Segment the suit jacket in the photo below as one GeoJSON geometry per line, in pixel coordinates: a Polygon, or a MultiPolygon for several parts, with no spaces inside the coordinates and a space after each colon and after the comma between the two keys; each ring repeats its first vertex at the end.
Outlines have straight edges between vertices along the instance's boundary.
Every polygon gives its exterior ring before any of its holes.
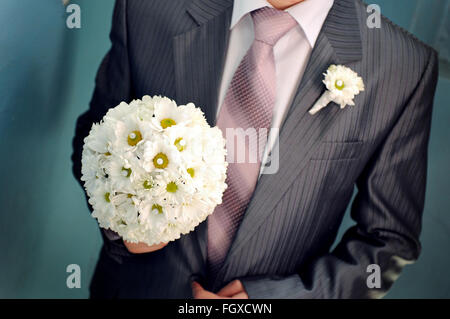
{"type": "MultiPolygon", "coordinates": [[[[405,264],[414,262],[419,257],[420,247],[419,238],[425,191],[428,143],[433,99],[437,78],[437,53],[383,17],[380,29],[368,29],[366,6],[359,0],[335,0],[321,31],[303,77],[280,131],[279,159],[280,167],[277,174],[262,175],[221,269],[213,279],[205,274],[207,222],[200,224],[195,230],[157,252],[140,255],[129,254],[121,241],[111,241],[106,238],[91,285],[91,297],[184,298],[192,297],[190,282],[196,278],[209,290],[216,291],[233,279],[241,279],[250,298],[362,298],[379,297],[386,293],[405,264]],[[366,90],[355,97],[355,106],[341,109],[334,102],[314,116],[307,112],[324,91],[323,74],[330,64],[343,64],[357,72],[364,79],[366,90]],[[356,224],[350,228],[335,249],[330,250],[356,185],[358,192],[352,204],[352,216],[356,224]],[[369,275],[367,266],[378,264],[381,272],[381,288],[369,288],[366,282],[369,275]]],[[[74,141],[73,166],[75,175],[79,180],[83,139],[88,133],[93,122],[99,121],[110,107],[146,95],[165,95],[181,103],[193,102],[202,108],[210,124],[214,124],[217,98],[228,40],[233,0],[117,0],[110,37],[112,44],[98,71],[95,90],[89,109],[78,119],[74,141]]]]}

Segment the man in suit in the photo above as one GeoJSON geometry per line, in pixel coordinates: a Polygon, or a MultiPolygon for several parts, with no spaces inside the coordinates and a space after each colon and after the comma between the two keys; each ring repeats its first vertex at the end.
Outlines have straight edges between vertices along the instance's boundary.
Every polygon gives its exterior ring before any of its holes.
{"type": "Polygon", "coordinates": [[[202,108],[210,124],[219,126],[223,130],[228,127],[279,128],[279,142],[265,144],[265,155],[276,149],[279,155],[277,173],[264,175],[267,156],[247,171],[237,164],[230,165],[227,181],[230,190],[224,194],[224,203],[192,232],[173,242],[152,246],[128,243],[109,231],[102,230],[104,244],[91,285],[91,297],[184,298],[368,298],[384,296],[405,265],[413,262],[419,257],[421,220],[424,202],[428,143],[433,97],[437,79],[437,56],[434,51],[383,17],[381,27],[372,29],[366,26],[367,8],[360,0],[144,0],[116,0],[111,35],[112,47],[104,59],[97,74],[95,90],[89,110],[78,118],[73,155],[74,173],[79,181],[83,140],[88,133],[93,122],[98,122],[110,107],[146,95],[163,95],[175,99],[178,104],[193,102],[202,108]],[[334,102],[313,116],[308,111],[324,91],[323,74],[331,64],[344,65],[358,73],[364,80],[366,90],[355,97],[355,105],[341,109],[334,102]],[[335,248],[331,248],[356,185],[357,194],[352,204],[352,217],[357,223],[348,230],[335,248]],[[380,268],[380,288],[367,285],[368,269],[375,264],[380,268]]]}

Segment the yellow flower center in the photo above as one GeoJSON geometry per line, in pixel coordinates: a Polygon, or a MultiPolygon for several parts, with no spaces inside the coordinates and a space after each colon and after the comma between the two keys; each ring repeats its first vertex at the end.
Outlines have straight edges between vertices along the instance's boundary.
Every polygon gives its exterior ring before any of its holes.
{"type": "Polygon", "coordinates": [[[104,153],[105,156],[110,156],[112,154],[109,152],[104,153]]]}
{"type": "Polygon", "coordinates": [[[153,163],[155,167],[159,169],[163,169],[167,167],[169,163],[169,161],[167,155],[163,153],[158,153],[153,159],[153,163]]]}
{"type": "Polygon", "coordinates": [[[167,192],[174,193],[176,192],[178,188],[175,182],[169,182],[166,187],[167,192]]]}
{"type": "Polygon", "coordinates": [[[110,201],[110,194],[111,193],[107,192],[104,194],[105,201],[109,203],[110,201]]]}
{"type": "Polygon", "coordinates": [[[136,131],[131,132],[128,136],[127,140],[129,145],[131,146],[135,146],[142,140],[142,136],[141,132],[136,130],[136,131]]]}
{"type": "Polygon", "coordinates": [[[170,118],[164,118],[166,119],[162,119],[160,123],[161,123],[161,127],[164,129],[171,126],[176,125],[176,121],[170,118]]]}
{"type": "Polygon", "coordinates": [[[193,179],[195,175],[195,171],[194,168],[188,168],[187,171],[189,175],[190,175],[193,179]]]}
{"type": "Polygon", "coordinates": [[[345,88],[345,84],[344,81],[340,80],[337,80],[335,83],[335,85],[336,89],[341,90],[342,90],[345,88]]]}
{"type": "Polygon", "coordinates": [[[156,214],[162,214],[163,212],[162,206],[161,206],[157,204],[153,204],[152,207],[152,212],[156,214]]]}
{"type": "Polygon", "coordinates": [[[152,184],[149,180],[145,180],[143,183],[143,187],[148,190],[149,189],[151,189],[153,185],[152,184]]]}
{"type": "Polygon", "coordinates": [[[129,178],[132,172],[131,168],[128,168],[122,167],[121,171],[122,171],[123,176],[129,178]]]}
{"type": "Polygon", "coordinates": [[[134,207],[135,204],[133,200],[132,201],[133,194],[127,194],[127,198],[130,199],[131,199],[131,203],[134,207]]]}
{"type": "Polygon", "coordinates": [[[181,137],[180,137],[175,140],[174,144],[180,152],[184,150],[186,146],[186,141],[181,137]]]}

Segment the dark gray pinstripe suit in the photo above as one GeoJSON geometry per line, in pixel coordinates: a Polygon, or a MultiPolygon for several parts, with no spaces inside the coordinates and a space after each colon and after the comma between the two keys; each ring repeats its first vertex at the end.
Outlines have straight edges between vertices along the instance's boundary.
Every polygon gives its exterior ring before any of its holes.
{"type": "MultiPolygon", "coordinates": [[[[368,29],[365,23],[367,15],[364,4],[358,0],[335,0],[318,39],[305,73],[280,133],[280,169],[277,174],[262,176],[224,264],[216,278],[205,278],[206,240],[206,223],[202,223],[196,230],[157,252],[141,255],[130,255],[121,241],[111,242],[106,239],[91,286],[91,297],[191,298],[190,282],[195,277],[211,290],[216,291],[234,278],[240,278],[251,298],[355,298],[376,297],[386,292],[406,263],[417,260],[420,250],[419,236],[424,201],[428,142],[433,98],[437,77],[437,57],[435,52],[384,18],[381,29],[368,29]],[[367,89],[355,98],[356,106],[341,110],[334,103],[313,117],[307,112],[323,91],[322,74],[331,63],[348,65],[363,77],[367,89]],[[352,207],[352,216],[357,224],[348,231],[336,249],[330,250],[355,185],[359,190],[352,207]],[[382,289],[367,289],[367,266],[374,263],[380,265],[382,272],[382,289]]],[[[111,33],[112,47],[102,63],[97,76],[95,92],[89,110],[79,118],[74,143],[74,173],[79,180],[82,142],[94,121],[99,121],[109,107],[146,94],[161,94],[176,99],[178,103],[194,102],[203,108],[210,123],[214,123],[217,96],[227,45],[232,8],[232,0],[117,0],[111,33]]]]}

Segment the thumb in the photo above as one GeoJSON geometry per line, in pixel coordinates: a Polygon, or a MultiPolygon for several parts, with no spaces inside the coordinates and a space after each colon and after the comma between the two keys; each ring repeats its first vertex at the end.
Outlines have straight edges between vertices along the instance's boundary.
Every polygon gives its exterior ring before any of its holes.
{"type": "Polygon", "coordinates": [[[203,290],[204,290],[203,288],[198,282],[194,281],[193,281],[191,285],[193,292],[194,296],[195,295],[199,293],[203,290]]]}

